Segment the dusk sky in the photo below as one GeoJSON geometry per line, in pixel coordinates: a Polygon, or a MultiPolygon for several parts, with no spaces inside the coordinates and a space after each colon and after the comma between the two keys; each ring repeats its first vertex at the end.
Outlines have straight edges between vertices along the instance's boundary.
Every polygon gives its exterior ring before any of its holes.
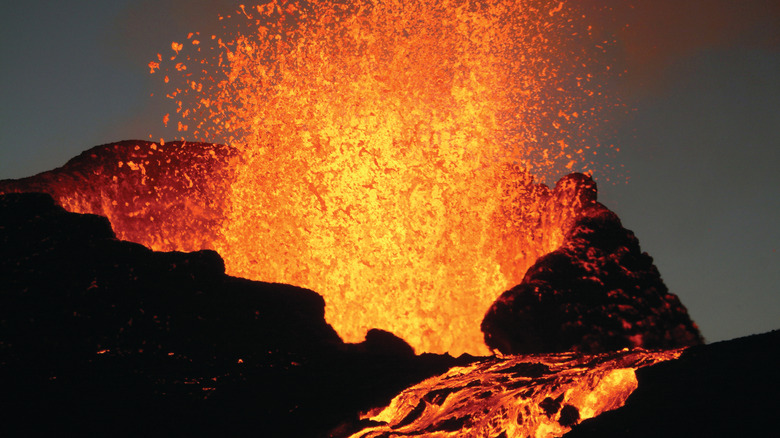
{"type": "MultiPolygon", "coordinates": [[[[780,106],[780,3],[776,0],[642,0],[633,2],[588,0],[582,3],[615,5],[612,12],[592,19],[599,30],[617,38],[620,61],[629,72],[609,86],[631,113],[604,123],[614,134],[623,176],[596,175],[601,201],[620,216],[625,227],[635,232],[643,249],[653,257],[669,289],[680,297],[708,341],[716,341],[780,328],[780,106]]],[[[216,15],[233,11],[241,1],[200,1],[169,0],[55,1],[30,0],[22,2],[3,2],[0,13],[0,179],[25,177],[63,165],[67,160],[96,145],[127,139],[173,138],[175,131],[163,129],[161,100],[149,96],[161,90],[158,76],[149,75],[148,63],[190,32],[213,33],[218,27],[216,15]]]]}

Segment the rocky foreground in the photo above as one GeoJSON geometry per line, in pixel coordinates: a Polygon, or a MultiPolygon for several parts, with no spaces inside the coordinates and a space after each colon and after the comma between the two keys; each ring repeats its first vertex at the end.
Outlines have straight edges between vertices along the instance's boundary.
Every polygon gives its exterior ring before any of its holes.
{"type": "MultiPolygon", "coordinates": [[[[384,437],[397,435],[393,423],[359,418],[360,412],[377,412],[403,389],[459,365],[491,370],[503,362],[485,358],[415,355],[406,343],[391,334],[373,329],[362,344],[344,344],[323,318],[323,298],[311,291],[286,285],[255,282],[226,276],[220,257],[212,251],[159,253],[137,244],[117,240],[105,217],[68,213],[44,194],[8,194],[0,197],[0,335],[1,435],[10,436],[50,434],[107,435],[229,435],[246,433],[263,436],[348,436],[364,428],[388,428],[384,437]]],[[[568,436],[770,436],[776,425],[780,332],[687,349],[680,358],[637,370],[638,386],[624,407],[584,421],[575,405],[564,411],[569,396],[545,397],[533,410],[547,416],[547,422],[573,428],[568,436]]],[[[550,386],[550,377],[543,365],[509,368],[523,382],[550,386]]],[[[468,376],[469,391],[489,399],[500,392],[500,382],[468,376]]],[[[437,423],[454,437],[463,430],[458,427],[483,421],[477,409],[469,417],[437,423]]],[[[416,411],[403,426],[415,423],[428,404],[412,406],[416,411]]],[[[438,404],[446,403],[449,392],[436,392],[438,404]]],[[[560,386],[547,388],[556,395],[560,386]]]]}
{"type": "MultiPolygon", "coordinates": [[[[558,231],[565,236],[559,248],[533,259],[521,283],[502,294],[489,309],[482,324],[487,346],[508,356],[485,358],[417,355],[405,341],[383,330],[370,330],[361,344],[345,344],[324,318],[325,300],[315,292],[288,285],[251,281],[226,275],[224,261],[215,251],[154,252],[212,247],[224,216],[224,196],[236,152],[226,146],[174,142],[162,148],[153,143],[133,141],[95,147],[60,168],[25,179],[0,181],[0,222],[0,380],[3,419],[0,434],[173,435],[217,435],[251,433],[263,436],[560,436],[566,433],[624,436],[631,426],[647,432],[645,413],[664,405],[674,409],[657,413],[681,423],[673,414],[684,404],[691,419],[699,405],[714,413],[719,408],[700,404],[701,390],[684,385],[663,373],[635,392],[619,421],[599,414],[623,405],[648,366],[679,356],[681,347],[700,344],[703,340],[676,296],[667,290],[650,256],[642,252],[635,236],[597,198],[596,183],[586,175],[572,174],[561,179],[552,190],[521,175],[512,187],[518,223],[537,227],[512,229],[506,256],[517,264],[530,243],[558,231]],[[665,400],[673,392],[678,406],[665,400]],[[100,214],[70,214],[66,209],[100,214]]],[[[730,356],[702,362],[699,355],[721,347],[709,346],[687,351],[670,373],[688,373],[721,387],[721,367],[731,366],[727,379],[742,375],[730,356]]],[[[747,401],[729,409],[743,416],[763,410],[747,401]]],[[[736,357],[775,351],[754,342],[736,357]]],[[[716,416],[705,421],[713,425],[734,415],[716,416]]],[[[662,436],[674,432],[668,428],[655,431],[662,436]]],[[[771,354],[759,363],[773,364],[771,354]]]]}
{"type": "Polygon", "coordinates": [[[0,196],[0,404],[0,436],[59,435],[177,435],[222,436],[249,433],[262,436],[323,436],[333,428],[356,421],[358,411],[386,403],[403,388],[459,364],[470,363],[474,358],[415,354],[405,342],[386,332],[371,330],[362,344],[344,344],[324,319],[324,300],[314,292],[288,285],[254,282],[225,275],[222,260],[214,251],[156,253],[141,245],[116,239],[107,218],[66,212],[47,194],[10,194],[0,196]]]}
{"type": "Polygon", "coordinates": [[[780,331],[776,330],[769,333],[689,348],[677,359],[637,370],[638,387],[627,400],[625,406],[581,423],[564,437],[569,438],[589,438],[630,437],[639,438],[662,437],[761,437],[778,436],[777,420],[780,410],[776,395],[780,389],[780,379],[776,371],[780,368],[780,331]]]}

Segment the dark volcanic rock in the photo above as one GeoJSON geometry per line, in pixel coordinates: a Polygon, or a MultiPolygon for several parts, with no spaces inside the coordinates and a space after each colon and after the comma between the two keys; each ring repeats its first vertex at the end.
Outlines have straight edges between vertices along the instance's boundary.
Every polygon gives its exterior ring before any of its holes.
{"type": "Polygon", "coordinates": [[[375,354],[390,355],[394,355],[402,357],[407,357],[414,356],[414,351],[412,347],[402,339],[389,332],[378,329],[370,329],[365,336],[365,340],[362,344],[357,344],[360,350],[375,354]]]}
{"type": "Polygon", "coordinates": [[[632,232],[623,228],[617,216],[595,200],[595,184],[591,205],[584,209],[566,236],[560,248],[540,258],[527,272],[521,284],[503,293],[487,312],[481,326],[487,346],[507,354],[520,354],[574,350],[589,353],[617,350],[625,347],[668,348],[695,345],[702,342],[699,331],[676,296],[668,292],[650,256],[640,250],[639,243],[632,232]]]}
{"type": "Polygon", "coordinates": [[[345,345],[324,319],[324,301],[317,293],[292,286],[249,281],[225,275],[222,259],[213,251],[158,253],[137,244],[117,240],[104,217],[67,213],[45,194],[10,194],[0,196],[0,416],[0,435],[74,434],[79,435],[232,435],[242,431],[268,436],[318,436],[334,426],[354,422],[358,411],[388,402],[400,389],[462,362],[447,356],[413,356],[401,340],[388,333],[372,333],[363,344],[345,345]]]}
{"type": "Polygon", "coordinates": [[[780,364],[780,330],[765,334],[689,348],[677,359],[637,370],[638,387],[621,408],[584,421],[567,434],[565,438],[658,437],[765,437],[777,435],[778,404],[776,395],[780,392],[780,380],[777,375],[780,364]]]}
{"type": "Polygon", "coordinates": [[[257,283],[225,276],[223,260],[214,251],[156,253],[140,245],[116,240],[106,219],[98,216],[70,214],[56,206],[50,197],[42,194],[6,195],[1,198],[2,248],[3,295],[2,322],[15,330],[6,331],[5,342],[13,346],[11,360],[18,354],[57,358],[56,363],[73,356],[65,353],[73,347],[85,352],[108,351],[148,351],[173,352],[204,361],[227,360],[263,360],[267,353],[284,347],[287,352],[303,356],[313,349],[342,344],[336,333],[324,320],[324,300],[314,292],[290,286],[257,283]],[[225,357],[228,352],[238,357],[225,357]]]}

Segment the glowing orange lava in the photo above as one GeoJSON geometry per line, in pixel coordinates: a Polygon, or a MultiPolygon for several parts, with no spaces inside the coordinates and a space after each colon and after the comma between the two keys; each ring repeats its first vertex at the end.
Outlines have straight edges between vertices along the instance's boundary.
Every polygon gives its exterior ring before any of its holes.
{"type": "MultiPolygon", "coordinates": [[[[566,221],[576,214],[576,205],[556,205],[530,175],[545,179],[575,168],[587,171],[596,144],[588,144],[601,96],[581,41],[588,38],[581,17],[564,2],[524,1],[482,2],[458,1],[330,1],[311,3],[279,0],[253,7],[243,6],[229,22],[236,23],[231,37],[211,37],[211,50],[191,33],[188,46],[175,42],[167,71],[178,86],[168,95],[178,103],[179,129],[204,140],[225,139],[243,155],[226,198],[221,239],[213,245],[224,258],[230,274],[267,281],[291,283],[317,290],[327,301],[327,319],[346,341],[360,341],[369,327],[387,329],[407,340],[418,352],[486,353],[478,327],[485,310],[502,291],[517,283],[536,258],[558,247],[566,230],[566,221]]],[[[152,71],[169,58],[159,54],[152,71]]]]}
{"type": "Polygon", "coordinates": [[[162,118],[188,136],[211,142],[227,141],[229,146],[186,142],[126,142],[98,147],[26,188],[50,192],[68,210],[108,216],[118,236],[162,251],[216,249],[225,260],[228,273],[257,280],[289,283],[313,289],[325,297],[327,320],[347,342],[361,341],[369,328],[389,330],[409,342],[417,352],[487,353],[479,327],[485,312],[501,292],[519,283],[529,266],[541,256],[559,247],[573,220],[585,206],[575,178],[563,178],[552,190],[542,183],[574,170],[589,171],[598,145],[589,131],[597,127],[599,111],[606,103],[596,79],[610,68],[595,60],[602,46],[590,40],[585,18],[567,3],[532,0],[490,2],[454,1],[328,1],[312,3],[279,0],[252,7],[243,6],[234,17],[225,17],[227,35],[209,37],[195,33],[170,45],[171,52],[148,63],[152,73],[161,74],[177,109],[162,118]]]}
{"type": "Polygon", "coordinates": [[[655,351],[625,351],[595,356],[582,356],[571,353],[522,356],[489,359],[469,366],[452,368],[444,374],[424,381],[401,392],[388,406],[366,413],[363,417],[376,423],[351,436],[364,438],[390,436],[465,437],[559,437],[568,432],[574,424],[624,405],[627,398],[638,386],[635,369],[679,357],[683,350],[655,351]]]}

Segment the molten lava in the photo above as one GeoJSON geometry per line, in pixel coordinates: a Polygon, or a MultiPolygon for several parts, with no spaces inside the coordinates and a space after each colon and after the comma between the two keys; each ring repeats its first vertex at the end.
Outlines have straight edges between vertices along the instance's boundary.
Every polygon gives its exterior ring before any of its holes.
{"type": "Polygon", "coordinates": [[[579,422],[624,405],[627,398],[638,386],[635,369],[679,357],[681,350],[654,352],[639,350],[620,352],[597,356],[582,356],[571,353],[495,358],[464,367],[453,368],[443,375],[431,378],[401,392],[387,407],[367,413],[363,417],[379,424],[365,429],[351,436],[364,438],[389,436],[482,437],[545,437],[562,436],[579,422]]]}
{"type": "Polygon", "coordinates": [[[231,29],[222,37],[191,34],[148,65],[153,73],[162,74],[178,109],[163,120],[204,141],[227,140],[229,147],[177,142],[106,145],[102,161],[87,170],[72,162],[70,176],[54,172],[47,191],[69,210],[106,215],[120,237],[160,250],[215,249],[221,254],[231,275],[308,287],[325,296],[328,321],[347,342],[360,342],[370,327],[395,332],[418,351],[487,354],[478,325],[486,311],[501,292],[521,282],[526,270],[541,256],[558,248],[574,219],[588,205],[574,179],[564,179],[552,190],[540,183],[576,168],[586,171],[596,166],[589,161],[598,148],[590,132],[605,101],[595,77],[609,69],[589,52],[589,33],[582,15],[566,3],[533,0],[492,2],[446,1],[327,1],[310,3],[278,0],[254,7],[244,6],[234,17],[224,17],[231,29]]]}
{"type": "Polygon", "coordinates": [[[242,6],[234,17],[225,17],[232,27],[224,38],[190,35],[188,44],[174,43],[171,58],[160,55],[149,67],[166,71],[165,81],[175,87],[168,96],[177,102],[178,128],[204,140],[225,139],[242,154],[226,197],[221,239],[213,243],[233,275],[305,286],[321,292],[327,301],[327,319],[346,341],[360,341],[369,328],[378,327],[400,335],[418,351],[486,353],[478,327],[485,310],[500,292],[519,282],[535,259],[559,246],[576,206],[551,203],[547,188],[534,184],[534,178],[550,178],[561,169],[587,168],[596,146],[588,132],[603,101],[593,76],[594,64],[582,44],[588,32],[580,16],[563,2],[552,4],[536,0],[493,2],[441,1],[325,2],[272,1],[256,7],[242,6]]]}

